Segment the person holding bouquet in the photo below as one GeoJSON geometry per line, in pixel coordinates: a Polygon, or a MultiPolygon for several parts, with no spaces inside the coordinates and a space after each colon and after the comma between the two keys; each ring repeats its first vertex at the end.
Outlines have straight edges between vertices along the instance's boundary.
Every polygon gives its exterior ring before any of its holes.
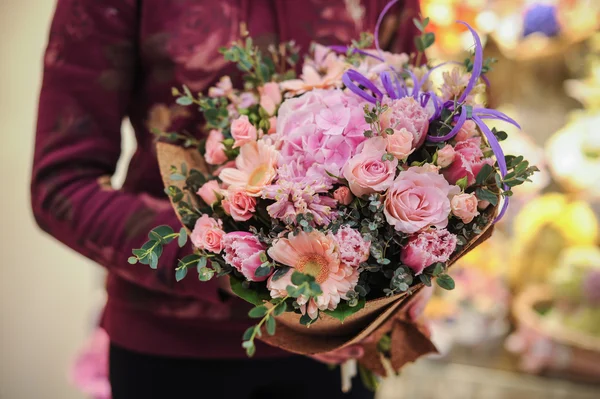
{"type": "MultiPolygon", "coordinates": [[[[228,282],[220,279],[205,283],[190,278],[176,284],[174,270],[178,260],[190,252],[190,248],[165,247],[157,274],[126,262],[131,250],[146,241],[146,232],[156,225],[180,226],[177,218],[164,193],[156,158],[153,131],[182,131],[197,135],[202,121],[174,102],[170,88],[185,85],[195,92],[205,92],[210,87],[227,90],[227,81],[218,83],[223,76],[232,76],[233,85],[241,85],[238,71],[219,54],[219,49],[240,38],[240,26],[248,30],[262,47],[293,39],[306,52],[312,41],[327,45],[347,44],[362,31],[371,31],[388,0],[234,0],[212,1],[172,0],[108,0],[102,1],[58,0],[44,61],[44,77],[41,91],[31,189],[33,214],[40,227],[56,239],[106,268],[108,299],[101,322],[110,339],[110,378],[113,399],[158,398],[327,398],[342,397],[338,375],[329,371],[327,365],[265,346],[257,351],[257,359],[247,360],[238,340],[249,324],[246,304],[227,293],[228,282]],[[109,183],[121,154],[121,122],[128,117],[135,130],[137,148],[131,160],[123,188],[113,189],[109,183]]],[[[379,34],[380,44],[396,53],[412,51],[416,29],[411,20],[419,15],[418,0],[405,0],[389,12],[379,34]]],[[[322,362],[337,363],[362,354],[360,346],[319,357],[322,362]]],[[[373,394],[356,385],[347,398],[372,398],[373,394]]]]}

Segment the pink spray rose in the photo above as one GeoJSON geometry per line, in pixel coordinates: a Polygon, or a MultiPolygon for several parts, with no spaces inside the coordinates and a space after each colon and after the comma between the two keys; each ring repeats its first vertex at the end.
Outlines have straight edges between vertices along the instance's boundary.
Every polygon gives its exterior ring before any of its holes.
{"type": "Polygon", "coordinates": [[[490,158],[483,158],[483,153],[480,147],[481,145],[481,137],[473,137],[460,142],[454,147],[455,155],[453,163],[446,169],[442,172],[444,176],[449,182],[454,184],[460,179],[466,176],[467,177],[468,185],[474,184],[477,175],[485,164],[493,165],[494,161],[490,158]]]}
{"type": "Polygon", "coordinates": [[[449,197],[457,194],[459,190],[457,186],[451,186],[439,173],[426,170],[421,167],[411,167],[407,171],[401,172],[392,185],[389,190],[384,203],[384,213],[388,222],[398,231],[411,234],[431,226],[442,228],[446,227],[451,209],[449,197]]]}
{"type": "Polygon", "coordinates": [[[448,166],[454,161],[455,153],[454,148],[450,145],[448,144],[445,146],[436,153],[438,153],[437,164],[439,167],[444,168],[448,166]]]}
{"type": "Polygon", "coordinates": [[[354,199],[354,195],[351,192],[349,188],[345,186],[340,187],[334,191],[333,195],[334,199],[338,201],[338,203],[342,204],[343,205],[349,205],[352,201],[354,199]]]}
{"type": "Polygon", "coordinates": [[[219,253],[222,251],[222,238],[225,233],[222,229],[222,223],[220,220],[216,220],[210,217],[206,214],[203,214],[197,221],[190,236],[191,241],[196,248],[206,250],[210,252],[219,253]]]}
{"type": "Polygon", "coordinates": [[[478,205],[478,201],[477,197],[473,194],[460,194],[453,197],[451,201],[451,207],[453,215],[459,218],[465,223],[470,223],[479,213],[477,209],[478,205]]]}
{"type": "Polygon", "coordinates": [[[260,98],[260,106],[265,109],[268,115],[274,115],[277,107],[282,101],[282,95],[278,83],[274,82],[270,82],[259,88],[260,98]]]}
{"type": "Polygon", "coordinates": [[[334,239],[338,245],[340,256],[340,260],[347,265],[353,267],[358,267],[360,263],[364,262],[369,258],[370,242],[365,240],[360,233],[360,232],[348,226],[342,226],[334,236],[334,239]]]}
{"type": "Polygon", "coordinates": [[[232,147],[236,148],[240,147],[247,143],[257,140],[257,130],[250,122],[247,115],[242,115],[233,121],[231,125],[231,134],[235,141],[234,146],[232,147]]]}
{"type": "Polygon", "coordinates": [[[453,234],[444,229],[428,229],[410,238],[407,244],[403,249],[400,256],[402,263],[409,267],[418,275],[422,273],[423,269],[437,262],[447,262],[454,251],[457,243],[457,237],[453,234]]]}
{"type": "Polygon", "coordinates": [[[413,145],[413,135],[406,128],[402,128],[398,130],[394,130],[394,134],[390,135],[386,134],[384,136],[386,140],[387,144],[387,152],[392,154],[396,158],[401,161],[406,159],[414,150],[413,145]]]}
{"type": "Polygon", "coordinates": [[[457,134],[454,139],[458,142],[467,140],[467,139],[478,136],[477,126],[475,122],[471,120],[467,120],[463,125],[457,134]]]}
{"type": "Polygon", "coordinates": [[[413,97],[404,97],[404,98],[393,100],[387,104],[390,108],[380,117],[380,121],[383,128],[391,128],[395,130],[399,130],[403,128],[409,131],[413,135],[412,148],[418,148],[424,143],[429,126],[429,117],[427,112],[413,97]]]}
{"type": "Polygon", "coordinates": [[[215,180],[210,180],[198,189],[197,194],[207,205],[211,205],[218,201],[217,193],[221,192],[220,191],[219,183],[215,180]]]}
{"type": "Polygon", "coordinates": [[[386,142],[384,138],[380,137],[374,137],[364,142],[362,149],[358,154],[351,158],[345,166],[343,172],[344,176],[348,181],[350,189],[355,196],[361,196],[377,192],[385,191],[392,184],[395,174],[398,160],[388,161],[382,161],[383,154],[386,154],[386,142]]]}
{"type": "Polygon", "coordinates": [[[225,198],[221,203],[224,210],[227,214],[231,215],[234,220],[239,221],[246,221],[250,219],[255,211],[256,199],[250,196],[243,190],[230,190],[226,193],[225,198]]]}
{"type": "Polygon", "coordinates": [[[243,274],[246,279],[250,281],[264,281],[271,275],[260,276],[256,276],[256,270],[264,263],[260,260],[261,254],[265,253],[265,246],[260,242],[256,236],[248,232],[232,232],[226,234],[222,240],[224,251],[224,258],[227,263],[243,274]]]}
{"type": "Polygon", "coordinates": [[[223,134],[218,130],[211,130],[206,141],[206,146],[205,159],[208,164],[215,165],[219,165],[227,161],[227,157],[224,151],[225,148],[222,142],[224,138],[223,134]]]}

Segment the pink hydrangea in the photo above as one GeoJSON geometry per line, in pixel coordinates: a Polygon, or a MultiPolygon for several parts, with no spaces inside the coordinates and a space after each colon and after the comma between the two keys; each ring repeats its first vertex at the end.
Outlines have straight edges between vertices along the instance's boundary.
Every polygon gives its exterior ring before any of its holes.
{"type": "Polygon", "coordinates": [[[340,256],[340,260],[348,266],[357,267],[363,262],[365,262],[369,257],[371,243],[363,238],[360,232],[348,226],[342,226],[334,236],[334,239],[338,245],[340,256]]]}
{"type": "Polygon", "coordinates": [[[250,232],[233,232],[225,234],[222,239],[222,243],[224,251],[224,258],[227,263],[243,274],[246,279],[250,281],[264,281],[271,275],[260,276],[256,276],[256,271],[263,263],[260,259],[266,248],[264,244],[259,241],[257,237],[250,232]]]}
{"type": "Polygon", "coordinates": [[[347,94],[340,90],[314,90],[299,97],[288,99],[283,102],[279,110],[275,137],[277,145],[281,150],[280,166],[299,159],[307,172],[319,174],[329,179],[328,172],[339,176],[342,168],[348,160],[355,154],[357,146],[365,140],[364,131],[369,129],[369,125],[364,121],[364,103],[355,95],[347,94]]]}
{"type": "Polygon", "coordinates": [[[438,262],[447,262],[456,248],[457,242],[457,236],[444,229],[429,229],[411,237],[405,247],[403,248],[400,256],[402,263],[409,267],[418,275],[427,267],[438,262]]]}

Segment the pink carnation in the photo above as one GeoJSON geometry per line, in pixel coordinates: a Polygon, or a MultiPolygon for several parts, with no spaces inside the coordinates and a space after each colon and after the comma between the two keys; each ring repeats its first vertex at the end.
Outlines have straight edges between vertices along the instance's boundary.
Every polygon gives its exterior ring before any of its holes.
{"type": "Polygon", "coordinates": [[[218,130],[211,130],[206,141],[206,146],[205,159],[208,164],[215,165],[219,165],[227,161],[227,157],[224,151],[225,149],[224,145],[222,144],[224,137],[222,133],[218,130]]]}
{"type": "Polygon", "coordinates": [[[264,263],[260,260],[261,254],[265,253],[266,246],[260,242],[256,236],[248,232],[232,232],[224,235],[222,241],[224,252],[224,258],[227,263],[243,274],[246,279],[250,281],[264,281],[271,275],[260,276],[256,276],[256,270],[264,263]]]}
{"type": "Polygon", "coordinates": [[[222,223],[220,220],[216,220],[210,217],[206,214],[203,214],[197,221],[193,230],[190,236],[191,241],[196,248],[209,251],[210,252],[219,253],[223,250],[222,243],[222,238],[225,233],[222,229],[222,223]]]}
{"type": "Polygon", "coordinates": [[[402,263],[409,267],[418,275],[427,267],[438,262],[447,262],[454,251],[457,243],[457,237],[453,234],[444,229],[429,229],[410,238],[407,244],[403,249],[400,256],[402,263]]]}
{"type": "Polygon", "coordinates": [[[388,222],[398,231],[411,234],[431,226],[442,228],[447,226],[449,214],[451,210],[449,198],[459,192],[458,187],[450,185],[444,178],[436,172],[428,171],[421,167],[411,167],[407,171],[401,172],[392,185],[389,190],[384,203],[384,213],[388,222]]]}
{"type": "Polygon", "coordinates": [[[361,196],[384,191],[392,184],[398,163],[397,159],[382,161],[383,154],[386,154],[386,142],[384,138],[380,137],[373,137],[364,143],[359,153],[350,159],[344,168],[343,175],[348,181],[350,189],[355,196],[361,196]]]}
{"type": "Polygon", "coordinates": [[[399,130],[403,128],[410,132],[413,135],[412,148],[419,148],[425,141],[429,125],[429,117],[427,112],[413,97],[404,97],[404,98],[393,100],[388,100],[388,109],[380,118],[381,124],[383,128],[391,128],[395,130],[399,130]]]}
{"type": "Polygon", "coordinates": [[[340,256],[340,260],[348,266],[357,267],[363,262],[365,262],[369,257],[371,243],[363,238],[360,232],[348,226],[342,226],[334,236],[334,239],[338,245],[340,256]]]}
{"type": "Polygon", "coordinates": [[[474,184],[477,175],[485,164],[493,165],[494,161],[490,158],[483,158],[483,153],[481,149],[481,137],[473,137],[460,142],[454,147],[455,155],[454,160],[450,166],[442,172],[444,176],[450,183],[454,184],[462,178],[467,177],[468,185],[474,184]]]}

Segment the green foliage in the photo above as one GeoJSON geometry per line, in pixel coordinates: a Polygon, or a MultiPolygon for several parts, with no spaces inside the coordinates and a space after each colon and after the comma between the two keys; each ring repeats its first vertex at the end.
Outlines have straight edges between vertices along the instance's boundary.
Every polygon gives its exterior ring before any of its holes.
{"type": "Polygon", "coordinates": [[[487,189],[483,188],[477,188],[475,192],[475,194],[479,200],[488,201],[492,206],[496,206],[498,202],[498,196],[491,191],[487,189]]]}
{"type": "Polygon", "coordinates": [[[230,277],[230,283],[232,291],[238,296],[248,302],[257,306],[262,305],[266,301],[270,300],[270,294],[266,291],[260,291],[249,287],[244,285],[245,280],[232,275],[230,277]]]}
{"type": "Polygon", "coordinates": [[[337,319],[343,323],[345,319],[355,313],[364,308],[366,301],[364,298],[358,300],[356,305],[352,307],[349,303],[345,301],[341,301],[338,305],[335,310],[327,310],[323,312],[337,319]]]}
{"type": "Polygon", "coordinates": [[[178,245],[179,247],[183,247],[186,244],[188,236],[187,235],[187,231],[185,227],[182,227],[180,230],[178,240],[178,245]]]}
{"type": "Polygon", "coordinates": [[[436,283],[442,288],[448,290],[453,290],[455,287],[455,283],[453,279],[447,274],[441,274],[443,275],[439,275],[436,279],[436,283]]]}
{"type": "Polygon", "coordinates": [[[468,178],[469,177],[465,176],[460,179],[456,181],[456,185],[460,187],[463,191],[465,190],[468,184],[468,178]]]}

